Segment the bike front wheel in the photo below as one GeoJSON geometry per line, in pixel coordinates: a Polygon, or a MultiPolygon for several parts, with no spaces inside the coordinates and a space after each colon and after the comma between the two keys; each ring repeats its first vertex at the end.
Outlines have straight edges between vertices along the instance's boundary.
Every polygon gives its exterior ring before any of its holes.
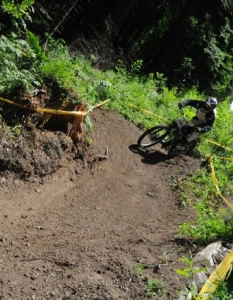
{"type": "Polygon", "coordinates": [[[145,131],[139,138],[137,142],[137,145],[142,148],[147,148],[157,144],[161,142],[165,137],[169,135],[171,129],[170,128],[168,125],[158,125],[156,126],[151,128],[145,131]]]}

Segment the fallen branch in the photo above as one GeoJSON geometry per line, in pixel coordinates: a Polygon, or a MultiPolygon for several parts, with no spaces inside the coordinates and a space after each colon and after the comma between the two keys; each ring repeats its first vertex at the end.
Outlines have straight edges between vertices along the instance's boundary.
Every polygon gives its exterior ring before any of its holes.
{"type": "Polygon", "coordinates": [[[105,152],[105,155],[95,155],[95,159],[96,157],[95,161],[100,161],[108,158],[109,151],[108,150],[108,146],[105,152]]]}

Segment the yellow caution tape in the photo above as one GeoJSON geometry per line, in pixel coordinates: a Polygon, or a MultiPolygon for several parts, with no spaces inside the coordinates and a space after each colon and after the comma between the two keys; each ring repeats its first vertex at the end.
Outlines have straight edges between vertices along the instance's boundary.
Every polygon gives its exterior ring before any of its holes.
{"type": "Polygon", "coordinates": [[[225,160],[233,161],[233,158],[226,157],[216,156],[214,157],[225,160]]]}
{"type": "MultiPolygon", "coordinates": [[[[45,113],[56,114],[63,115],[80,116],[84,116],[88,114],[94,109],[99,107],[111,100],[109,99],[105,100],[99,104],[97,104],[90,109],[86,112],[80,111],[68,111],[58,110],[47,108],[39,108],[41,107],[33,108],[29,108],[27,107],[12,101],[11,100],[0,97],[0,100],[12,105],[25,109],[33,111],[40,113],[44,112],[45,113]]],[[[147,113],[156,117],[166,122],[167,123],[172,121],[154,113],[153,113],[130,103],[127,103],[128,106],[132,107],[147,113]]],[[[230,151],[233,151],[233,149],[230,148],[222,145],[213,140],[208,139],[203,137],[200,137],[205,139],[211,143],[215,144],[230,151]]],[[[228,158],[230,159],[228,160],[233,160],[233,159],[228,158]]]]}
{"type": "Polygon", "coordinates": [[[62,115],[80,116],[84,116],[88,114],[93,109],[101,106],[108,102],[111,99],[108,99],[99,104],[96,105],[86,112],[82,111],[66,111],[57,109],[43,108],[38,107],[36,108],[30,108],[17,103],[12,101],[11,100],[0,97],[0,100],[12,105],[28,110],[33,111],[40,113],[46,113],[62,115]]]}
{"type": "Polygon", "coordinates": [[[229,151],[233,151],[233,149],[219,143],[211,139],[206,138],[204,137],[200,137],[203,138],[209,142],[216,145],[229,151]]]}
{"type": "Polygon", "coordinates": [[[88,110],[86,114],[90,113],[92,110],[101,106],[110,101],[110,99],[107,99],[105,100],[99,104],[98,104],[94,106],[90,109],[88,110]]]}
{"type": "Polygon", "coordinates": [[[11,100],[0,97],[0,100],[12,105],[28,110],[33,111],[40,113],[44,112],[45,113],[55,114],[64,115],[81,116],[85,116],[86,114],[86,112],[80,111],[68,111],[58,110],[47,108],[39,108],[41,107],[31,108],[27,107],[12,101],[11,100]]]}
{"type": "Polygon", "coordinates": [[[19,104],[7,99],[0,97],[0,100],[12,105],[25,109],[29,109],[28,108],[24,106],[19,104]]]}
{"type": "Polygon", "coordinates": [[[69,111],[57,110],[46,108],[39,108],[39,107],[32,110],[36,110],[35,111],[40,113],[41,112],[53,114],[63,115],[80,116],[85,116],[86,114],[86,112],[80,111],[69,111]]]}
{"type": "Polygon", "coordinates": [[[233,260],[233,250],[231,250],[231,252],[227,254],[223,260],[217,267],[210,276],[204,285],[199,293],[198,298],[198,299],[207,300],[209,299],[209,295],[214,293],[220,282],[221,281],[225,278],[227,273],[232,266],[233,260]]]}
{"type": "Polygon", "coordinates": [[[226,199],[222,194],[219,187],[217,177],[216,179],[214,167],[213,160],[212,156],[208,159],[210,160],[210,164],[212,172],[212,175],[213,181],[218,193],[223,200],[227,205],[228,207],[232,209],[233,208],[233,204],[226,199]]]}
{"type": "MultiPolygon", "coordinates": [[[[224,259],[213,272],[208,279],[204,285],[199,293],[197,298],[194,299],[199,300],[206,300],[210,299],[210,294],[213,294],[217,288],[220,282],[225,278],[227,273],[232,266],[233,262],[233,249],[224,259]]],[[[219,187],[217,177],[216,179],[214,167],[213,158],[214,157],[210,156],[209,159],[212,172],[212,176],[214,184],[221,198],[222,198],[229,208],[233,209],[233,204],[226,199],[222,194],[219,187]]],[[[233,160],[232,158],[218,157],[219,158],[233,160]]]]}
{"type": "Polygon", "coordinates": [[[127,105],[136,109],[140,110],[149,114],[155,116],[160,119],[164,120],[166,122],[171,122],[171,121],[163,117],[161,117],[161,116],[146,110],[142,108],[137,107],[137,106],[130,103],[127,103],[127,105]]]}

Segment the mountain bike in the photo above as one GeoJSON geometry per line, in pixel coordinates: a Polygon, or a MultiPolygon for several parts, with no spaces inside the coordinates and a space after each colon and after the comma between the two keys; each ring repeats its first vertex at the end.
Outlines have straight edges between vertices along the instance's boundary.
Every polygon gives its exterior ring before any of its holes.
{"type": "Polygon", "coordinates": [[[186,142],[186,137],[195,130],[195,126],[190,123],[185,116],[183,108],[181,108],[180,112],[182,116],[179,118],[172,121],[168,124],[163,124],[155,126],[147,130],[139,137],[137,142],[137,146],[141,148],[148,148],[153,146],[157,144],[162,144],[163,148],[167,151],[168,155],[186,155],[191,154],[195,147],[197,143],[196,139],[190,142],[186,142]],[[168,145],[164,147],[163,145],[168,145]]]}

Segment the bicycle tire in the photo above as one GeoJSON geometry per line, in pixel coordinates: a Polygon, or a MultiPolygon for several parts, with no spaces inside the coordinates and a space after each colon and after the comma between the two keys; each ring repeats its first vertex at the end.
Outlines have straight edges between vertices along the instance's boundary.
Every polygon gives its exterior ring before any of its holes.
{"type": "Polygon", "coordinates": [[[144,148],[148,148],[153,146],[159,143],[167,136],[168,136],[171,130],[171,128],[167,125],[157,125],[145,131],[139,138],[137,142],[138,147],[144,148]]]}

